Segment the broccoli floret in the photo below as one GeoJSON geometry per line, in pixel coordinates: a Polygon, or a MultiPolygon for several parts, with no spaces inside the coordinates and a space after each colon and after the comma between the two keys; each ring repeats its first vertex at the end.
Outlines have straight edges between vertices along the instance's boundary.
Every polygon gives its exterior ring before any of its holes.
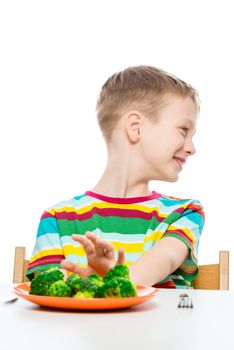
{"type": "Polygon", "coordinates": [[[93,298],[93,294],[87,291],[86,291],[83,292],[79,291],[72,297],[77,298],[84,299],[88,299],[93,298]]]}
{"type": "Polygon", "coordinates": [[[66,283],[71,289],[74,295],[76,293],[80,290],[80,283],[83,279],[84,278],[77,274],[73,274],[71,275],[70,275],[66,281],[66,283]]]}
{"type": "Polygon", "coordinates": [[[59,297],[68,297],[72,295],[72,291],[70,287],[62,280],[58,280],[51,285],[49,289],[49,294],[50,296],[59,297]]]}
{"type": "Polygon", "coordinates": [[[117,277],[110,280],[104,284],[105,293],[105,297],[110,298],[115,298],[132,297],[137,296],[137,294],[136,289],[134,285],[130,280],[131,279],[121,277],[117,277]]]}
{"type": "Polygon", "coordinates": [[[79,298],[82,294],[83,296],[83,298],[91,298],[95,297],[96,292],[98,288],[98,287],[87,278],[85,278],[81,280],[79,286],[80,286],[80,290],[73,296],[77,298],[79,298]]]}
{"type": "Polygon", "coordinates": [[[52,284],[57,281],[62,280],[63,280],[64,276],[62,272],[57,268],[52,268],[42,272],[34,278],[33,278],[31,282],[29,294],[47,296],[49,295],[49,289],[52,284]]]}
{"type": "Polygon", "coordinates": [[[104,286],[103,285],[104,283],[101,277],[97,274],[93,274],[89,276],[88,279],[89,280],[93,283],[98,287],[104,286]]]}
{"type": "Polygon", "coordinates": [[[97,287],[97,289],[94,296],[96,298],[104,298],[106,293],[105,288],[105,284],[104,284],[101,286],[97,287]]]}
{"type": "Polygon", "coordinates": [[[127,266],[125,265],[116,265],[111,269],[110,269],[104,277],[103,279],[105,283],[111,280],[116,277],[121,277],[125,278],[130,279],[129,274],[129,270],[127,266]]]}

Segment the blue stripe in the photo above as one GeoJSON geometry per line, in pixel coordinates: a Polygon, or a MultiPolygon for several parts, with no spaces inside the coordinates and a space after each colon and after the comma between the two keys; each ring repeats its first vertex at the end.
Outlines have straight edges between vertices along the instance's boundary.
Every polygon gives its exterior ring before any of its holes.
{"type": "Polygon", "coordinates": [[[66,259],[67,259],[76,264],[76,263],[84,265],[87,265],[87,260],[86,256],[78,256],[75,254],[68,254],[67,256],[66,254],[66,259]]]}
{"type": "MultiPolygon", "coordinates": [[[[146,235],[139,234],[125,235],[117,233],[105,233],[100,230],[100,229],[96,229],[92,231],[91,232],[97,236],[101,237],[107,241],[129,243],[140,243],[144,242],[145,236],[146,235]]],[[[69,236],[62,236],[61,238],[62,244],[75,244],[75,241],[69,236]]],[[[149,230],[149,234],[147,231],[147,235],[152,233],[152,230],[149,230]]]]}
{"type": "Polygon", "coordinates": [[[200,232],[202,231],[204,224],[204,220],[200,213],[196,212],[193,212],[191,213],[187,216],[187,218],[190,222],[191,221],[197,225],[198,225],[200,232]]]}
{"type": "Polygon", "coordinates": [[[49,233],[42,235],[39,238],[38,236],[35,247],[33,251],[33,255],[37,254],[44,250],[57,249],[61,249],[61,253],[62,251],[61,242],[58,235],[54,233],[49,233]]]}
{"type": "MultiPolygon", "coordinates": [[[[87,259],[86,256],[79,256],[75,254],[68,254],[67,256],[66,254],[66,259],[68,259],[74,263],[78,263],[84,265],[88,264],[87,263],[87,259]]],[[[134,262],[142,256],[142,254],[140,253],[129,253],[125,255],[126,259],[124,259],[128,262],[134,262]]],[[[117,259],[117,252],[115,252],[115,259],[117,259]]]]}
{"type": "Polygon", "coordinates": [[[41,219],[39,225],[38,229],[37,234],[38,237],[45,234],[50,233],[58,233],[58,229],[56,219],[54,218],[43,218],[45,219],[41,219]]]}

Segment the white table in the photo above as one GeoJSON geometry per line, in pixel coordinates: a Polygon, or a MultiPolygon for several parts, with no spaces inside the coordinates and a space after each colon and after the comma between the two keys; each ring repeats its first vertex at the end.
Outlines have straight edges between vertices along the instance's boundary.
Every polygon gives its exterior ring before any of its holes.
{"type": "MultiPolygon", "coordinates": [[[[0,303],[0,350],[19,350],[23,349],[38,350],[69,350],[107,350],[131,350],[157,350],[170,350],[188,350],[230,350],[234,349],[234,292],[220,291],[207,291],[187,290],[188,294],[193,298],[194,309],[180,309],[176,307],[182,290],[171,290],[161,289],[159,293],[150,301],[129,309],[109,312],[64,311],[42,308],[22,299],[9,303],[0,303]]],[[[0,284],[0,297],[13,286],[0,284]]]]}

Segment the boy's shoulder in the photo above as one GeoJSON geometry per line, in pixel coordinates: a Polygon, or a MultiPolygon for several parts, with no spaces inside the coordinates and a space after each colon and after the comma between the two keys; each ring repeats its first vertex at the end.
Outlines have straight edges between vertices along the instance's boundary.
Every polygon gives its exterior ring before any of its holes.
{"type": "MultiPolygon", "coordinates": [[[[153,195],[148,198],[144,200],[136,201],[137,202],[131,201],[130,206],[136,204],[144,207],[147,206],[152,208],[156,207],[161,209],[170,208],[170,210],[175,209],[181,207],[185,208],[189,206],[192,208],[192,206],[198,207],[202,207],[200,201],[196,199],[186,198],[181,198],[173,196],[163,194],[153,191],[152,193],[153,195]]],[[[103,200],[88,195],[89,192],[86,192],[81,195],[75,196],[69,199],[58,202],[48,207],[45,212],[49,213],[53,216],[55,213],[62,212],[67,211],[65,212],[77,211],[81,210],[85,208],[87,209],[95,203],[96,206],[98,202],[102,207],[103,203],[103,200]]],[[[114,204],[115,207],[119,205],[115,202],[115,203],[108,202],[103,204],[112,206],[114,204]]],[[[136,198],[139,199],[140,197],[136,198]]]]}
{"type": "Polygon", "coordinates": [[[72,197],[72,198],[58,202],[46,208],[45,212],[49,212],[52,214],[56,212],[64,211],[70,211],[74,209],[78,209],[86,205],[90,205],[90,201],[85,193],[84,193],[81,195],[72,197]]]}
{"type": "Polygon", "coordinates": [[[200,201],[198,199],[186,198],[177,197],[169,195],[161,194],[160,195],[158,199],[159,200],[166,203],[174,205],[172,204],[175,204],[182,205],[186,203],[189,204],[196,204],[201,205],[200,201]]]}

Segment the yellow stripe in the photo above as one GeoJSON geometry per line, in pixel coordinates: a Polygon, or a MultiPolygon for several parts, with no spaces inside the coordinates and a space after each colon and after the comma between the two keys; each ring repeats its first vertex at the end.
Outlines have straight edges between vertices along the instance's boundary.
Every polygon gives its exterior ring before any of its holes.
{"type": "MultiPolygon", "coordinates": [[[[175,230],[181,230],[186,233],[187,236],[194,242],[195,239],[194,238],[193,233],[192,235],[191,231],[184,227],[183,228],[174,226],[170,225],[172,226],[169,226],[169,230],[168,230],[169,232],[175,230]]],[[[167,233],[167,232],[168,231],[164,232],[167,233]]]]}
{"type": "Polygon", "coordinates": [[[125,252],[128,253],[137,253],[142,252],[142,250],[144,243],[135,243],[131,242],[129,243],[123,242],[119,242],[115,241],[117,242],[111,242],[113,245],[116,252],[119,248],[124,248],[125,252]]]}
{"type": "Polygon", "coordinates": [[[55,215],[56,212],[74,212],[78,214],[83,214],[90,211],[95,207],[96,208],[105,209],[105,208],[109,209],[113,208],[131,210],[138,210],[146,213],[150,213],[154,211],[157,211],[159,216],[166,218],[168,215],[168,213],[163,214],[159,212],[159,208],[155,207],[150,208],[142,205],[132,204],[132,205],[109,203],[95,203],[95,202],[90,205],[84,207],[80,209],[76,209],[72,207],[65,206],[61,208],[52,209],[48,212],[52,215],[55,215]]]}
{"type": "Polygon", "coordinates": [[[51,255],[63,255],[63,251],[60,249],[54,248],[56,249],[44,250],[35,255],[30,259],[30,263],[31,263],[40,258],[45,257],[51,255]]]}
{"type": "MultiPolygon", "coordinates": [[[[126,261],[125,260],[124,265],[129,266],[134,262],[130,261],[126,261]]],[[[83,264],[80,263],[76,264],[82,267],[87,267],[87,264],[83,264]]],[[[71,274],[73,273],[69,273],[67,274],[71,274]]]]}
{"type": "Polygon", "coordinates": [[[160,231],[155,231],[150,234],[152,235],[149,235],[145,236],[144,243],[151,242],[155,242],[161,239],[165,232],[163,231],[164,232],[160,231]]]}
{"type": "Polygon", "coordinates": [[[194,265],[188,266],[190,265],[181,265],[180,269],[186,273],[186,272],[191,273],[197,270],[197,267],[194,265]]]}
{"type": "Polygon", "coordinates": [[[67,255],[65,256],[72,254],[74,254],[78,256],[85,256],[86,254],[82,246],[77,247],[69,244],[68,245],[64,245],[64,255],[67,255]]]}
{"type": "MultiPolygon", "coordinates": [[[[143,247],[144,243],[138,243],[114,242],[113,241],[111,242],[113,245],[116,252],[120,247],[124,248],[125,252],[128,253],[137,253],[141,252],[143,247]]],[[[84,250],[82,246],[76,247],[75,247],[71,245],[65,245],[64,248],[64,254],[66,255],[70,254],[74,254],[78,256],[84,256],[86,255],[84,250]]]]}

